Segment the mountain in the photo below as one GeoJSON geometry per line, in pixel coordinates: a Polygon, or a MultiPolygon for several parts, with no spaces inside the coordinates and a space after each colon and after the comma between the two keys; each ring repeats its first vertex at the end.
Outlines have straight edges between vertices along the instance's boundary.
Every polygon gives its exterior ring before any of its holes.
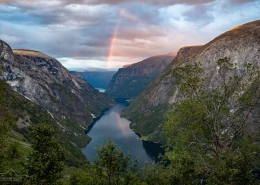
{"type": "Polygon", "coordinates": [[[146,59],[140,62],[131,65],[127,65],[123,67],[125,68],[120,68],[113,77],[109,84],[107,89],[106,92],[112,96],[118,98],[134,98],[138,96],[147,86],[150,83],[157,78],[160,74],[167,66],[173,59],[176,55],[176,53],[170,53],[170,54],[155,56],[146,59]]]}
{"type": "Polygon", "coordinates": [[[86,69],[77,71],[80,72],[103,72],[108,71],[108,70],[100,68],[88,68],[86,69]]]}
{"type": "MultiPolygon", "coordinates": [[[[1,108],[0,117],[3,118],[9,115],[11,115],[14,122],[16,122],[16,125],[13,130],[11,135],[9,136],[13,141],[17,141],[20,145],[19,150],[22,150],[23,157],[27,158],[28,153],[31,149],[30,145],[31,139],[30,134],[31,128],[30,126],[41,123],[45,123],[51,125],[55,129],[57,138],[60,143],[64,148],[67,155],[65,163],[68,166],[78,167],[82,167],[86,166],[87,162],[86,158],[78,147],[73,144],[69,139],[64,131],[65,130],[60,129],[60,124],[54,119],[50,113],[41,106],[29,100],[24,96],[15,91],[4,81],[0,79],[1,99],[1,108]],[[3,110],[5,106],[6,110],[4,112],[3,110]]],[[[1,63],[4,59],[1,59],[1,63]]]]}
{"type": "Polygon", "coordinates": [[[94,87],[96,88],[100,88],[107,89],[109,83],[113,76],[116,72],[117,71],[111,71],[92,69],[90,69],[88,70],[76,72],[75,71],[71,71],[71,73],[85,80],[94,87]]]}
{"type": "Polygon", "coordinates": [[[95,89],[84,80],[72,74],[55,59],[38,51],[26,50],[21,49],[13,50],[5,42],[0,40],[0,51],[2,60],[3,70],[2,78],[16,91],[31,101],[41,106],[48,111],[50,115],[54,118],[57,123],[66,136],[67,139],[75,145],[81,148],[85,147],[90,140],[90,138],[83,132],[92,121],[93,117],[99,116],[102,110],[114,105],[114,99],[109,96],[109,95],[102,93],[95,89]]]}
{"type": "Polygon", "coordinates": [[[165,69],[163,73],[154,81],[132,102],[128,108],[124,110],[123,115],[125,117],[132,120],[131,127],[133,129],[142,136],[142,139],[162,143],[166,142],[163,133],[163,127],[165,120],[164,116],[170,109],[171,104],[178,101],[178,92],[176,88],[175,80],[172,73],[178,66],[188,64],[186,63],[200,62],[205,72],[210,75],[208,87],[212,87],[218,81],[218,75],[217,60],[225,57],[230,58],[230,62],[236,65],[238,69],[249,62],[254,62],[260,65],[260,19],[234,28],[217,37],[213,40],[203,46],[187,47],[181,48],[175,58],[170,65],[170,69],[165,69]]]}

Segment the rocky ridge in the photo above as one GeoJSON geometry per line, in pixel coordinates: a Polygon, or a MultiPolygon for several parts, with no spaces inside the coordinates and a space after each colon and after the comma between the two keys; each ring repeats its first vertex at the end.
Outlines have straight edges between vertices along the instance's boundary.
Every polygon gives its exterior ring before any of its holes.
{"type": "Polygon", "coordinates": [[[176,53],[171,53],[164,55],[160,55],[148,58],[140,62],[131,65],[127,65],[117,71],[110,82],[106,92],[114,97],[119,98],[134,98],[138,96],[147,86],[150,83],[157,78],[173,59],[176,55],[176,53]]]}
{"type": "Polygon", "coordinates": [[[109,95],[102,93],[95,89],[84,80],[72,74],[55,59],[40,52],[36,51],[19,49],[17,50],[12,50],[8,44],[0,40],[0,52],[2,60],[3,70],[2,78],[16,91],[23,95],[28,99],[44,107],[55,119],[57,123],[71,141],[79,147],[84,147],[89,140],[84,133],[84,129],[93,121],[93,115],[96,117],[100,115],[101,111],[113,105],[114,101],[109,95]]]}
{"type": "Polygon", "coordinates": [[[150,84],[131,104],[123,113],[124,116],[132,120],[131,126],[135,131],[141,135],[143,139],[162,143],[166,142],[162,130],[165,119],[164,116],[170,109],[170,105],[175,102],[178,102],[178,92],[176,89],[176,85],[174,77],[172,75],[173,70],[179,66],[194,62],[200,62],[204,70],[210,78],[208,85],[209,87],[213,87],[218,80],[218,76],[217,59],[226,57],[231,59],[230,60],[238,69],[249,62],[253,62],[260,65],[260,21],[258,20],[237,27],[224,33],[205,45],[194,47],[185,47],[179,50],[177,57],[170,63],[171,69],[167,69],[161,74],[159,78],[150,84]]]}

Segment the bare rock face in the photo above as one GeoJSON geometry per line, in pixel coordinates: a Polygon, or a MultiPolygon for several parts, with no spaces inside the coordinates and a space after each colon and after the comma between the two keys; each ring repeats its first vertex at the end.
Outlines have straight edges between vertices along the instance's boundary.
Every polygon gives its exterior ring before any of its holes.
{"type": "Polygon", "coordinates": [[[215,39],[203,46],[185,47],[180,49],[177,56],[170,65],[171,69],[166,69],[157,80],[153,82],[142,92],[140,96],[135,99],[128,108],[124,111],[123,115],[133,120],[131,127],[145,139],[163,143],[164,142],[162,128],[165,120],[164,116],[170,108],[170,105],[174,102],[178,102],[178,92],[176,88],[175,80],[172,75],[173,70],[179,66],[194,62],[200,62],[204,70],[210,78],[208,86],[214,88],[214,84],[218,83],[217,66],[217,60],[225,57],[230,58],[230,61],[239,69],[240,68],[249,62],[253,62],[260,65],[260,20],[252,22],[237,27],[215,38],[215,39]]]}
{"type": "Polygon", "coordinates": [[[107,89],[106,92],[114,97],[121,98],[134,98],[138,96],[147,86],[150,83],[158,77],[161,73],[170,63],[176,55],[176,53],[170,53],[170,54],[151,57],[140,62],[131,65],[127,65],[122,68],[119,69],[113,77],[109,84],[107,89]]]}
{"type": "Polygon", "coordinates": [[[0,40],[0,46],[1,62],[3,66],[3,70],[2,77],[13,89],[32,101],[42,106],[49,111],[52,116],[54,116],[57,122],[60,126],[66,132],[73,137],[80,134],[75,133],[81,129],[86,128],[92,122],[93,118],[92,114],[96,116],[96,117],[100,115],[101,111],[113,105],[115,101],[109,95],[102,93],[95,89],[85,81],[72,74],[55,59],[40,52],[36,51],[18,49],[20,50],[13,50],[4,42],[0,40]],[[77,129],[73,131],[72,124],[76,124],[77,129]]]}

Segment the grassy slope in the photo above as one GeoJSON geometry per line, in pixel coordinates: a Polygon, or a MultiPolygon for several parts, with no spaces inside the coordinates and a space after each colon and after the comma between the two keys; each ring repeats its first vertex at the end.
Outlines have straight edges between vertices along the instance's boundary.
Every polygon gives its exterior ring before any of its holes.
{"type": "Polygon", "coordinates": [[[174,68],[179,65],[180,62],[191,54],[196,52],[202,46],[191,46],[182,48],[178,52],[178,54],[169,65],[156,80],[149,84],[141,94],[131,102],[130,106],[124,110],[122,116],[132,120],[131,127],[133,129],[140,135],[142,136],[141,139],[157,142],[164,144],[166,141],[166,137],[164,136],[163,127],[165,120],[165,116],[170,109],[170,105],[168,102],[168,98],[172,96],[175,91],[175,87],[173,82],[173,78],[171,76],[174,68]],[[165,99],[154,106],[152,96],[155,93],[159,94],[156,92],[162,83],[167,83],[168,90],[163,95],[165,99]]]}
{"type": "Polygon", "coordinates": [[[5,86],[6,94],[6,99],[9,105],[9,110],[16,120],[20,120],[20,124],[20,128],[16,127],[14,128],[14,132],[12,132],[11,137],[17,140],[21,143],[20,148],[26,156],[30,150],[30,146],[29,144],[31,139],[29,133],[32,125],[42,123],[46,123],[51,125],[55,129],[57,134],[57,138],[65,149],[68,155],[66,162],[67,167],[68,166],[81,167],[86,165],[87,161],[85,157],[82,153],[80,149],[73,144],[68,138],[68,137],[62,130],[57,123],[47,111],[43,108],[27,99],[10,88],[9,85],[4,82],[0,82],[2,86],[5,86]],[[21,127],[24,125],[24,127],[22,129],[21,127]],[[31,125],[28,127],[25,125],[31,125]]]}

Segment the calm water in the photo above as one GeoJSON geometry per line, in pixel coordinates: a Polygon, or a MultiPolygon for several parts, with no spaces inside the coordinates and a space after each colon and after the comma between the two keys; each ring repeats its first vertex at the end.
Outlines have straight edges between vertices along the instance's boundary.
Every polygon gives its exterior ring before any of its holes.
{"type": "Polygon", "coordinates": [[[151,142],[147,142],[139,140],[138,137],[129,127],[130,121],[120,117],[122,110],[127,107],[126,101],[122,100],[117,100],[117,104],[113,107],[103,113],[100,118],[98,118],[92,125],[91,124],[87,133],[92,139],[92,140],[83,151],[89,161],[92,163],[97,156],[95,149],[94,149],[96,145],[102,145],[106,144],[107,136],[110,136],[111,140],[120,148],[126,153],[130,152],[134,160],[137,156],[139,159],[139,165],[143,165],[146,160],[150,163],[154,160],[158,160],[159,153],[163,153],[163,149],[157,144],[151,142]]]}

